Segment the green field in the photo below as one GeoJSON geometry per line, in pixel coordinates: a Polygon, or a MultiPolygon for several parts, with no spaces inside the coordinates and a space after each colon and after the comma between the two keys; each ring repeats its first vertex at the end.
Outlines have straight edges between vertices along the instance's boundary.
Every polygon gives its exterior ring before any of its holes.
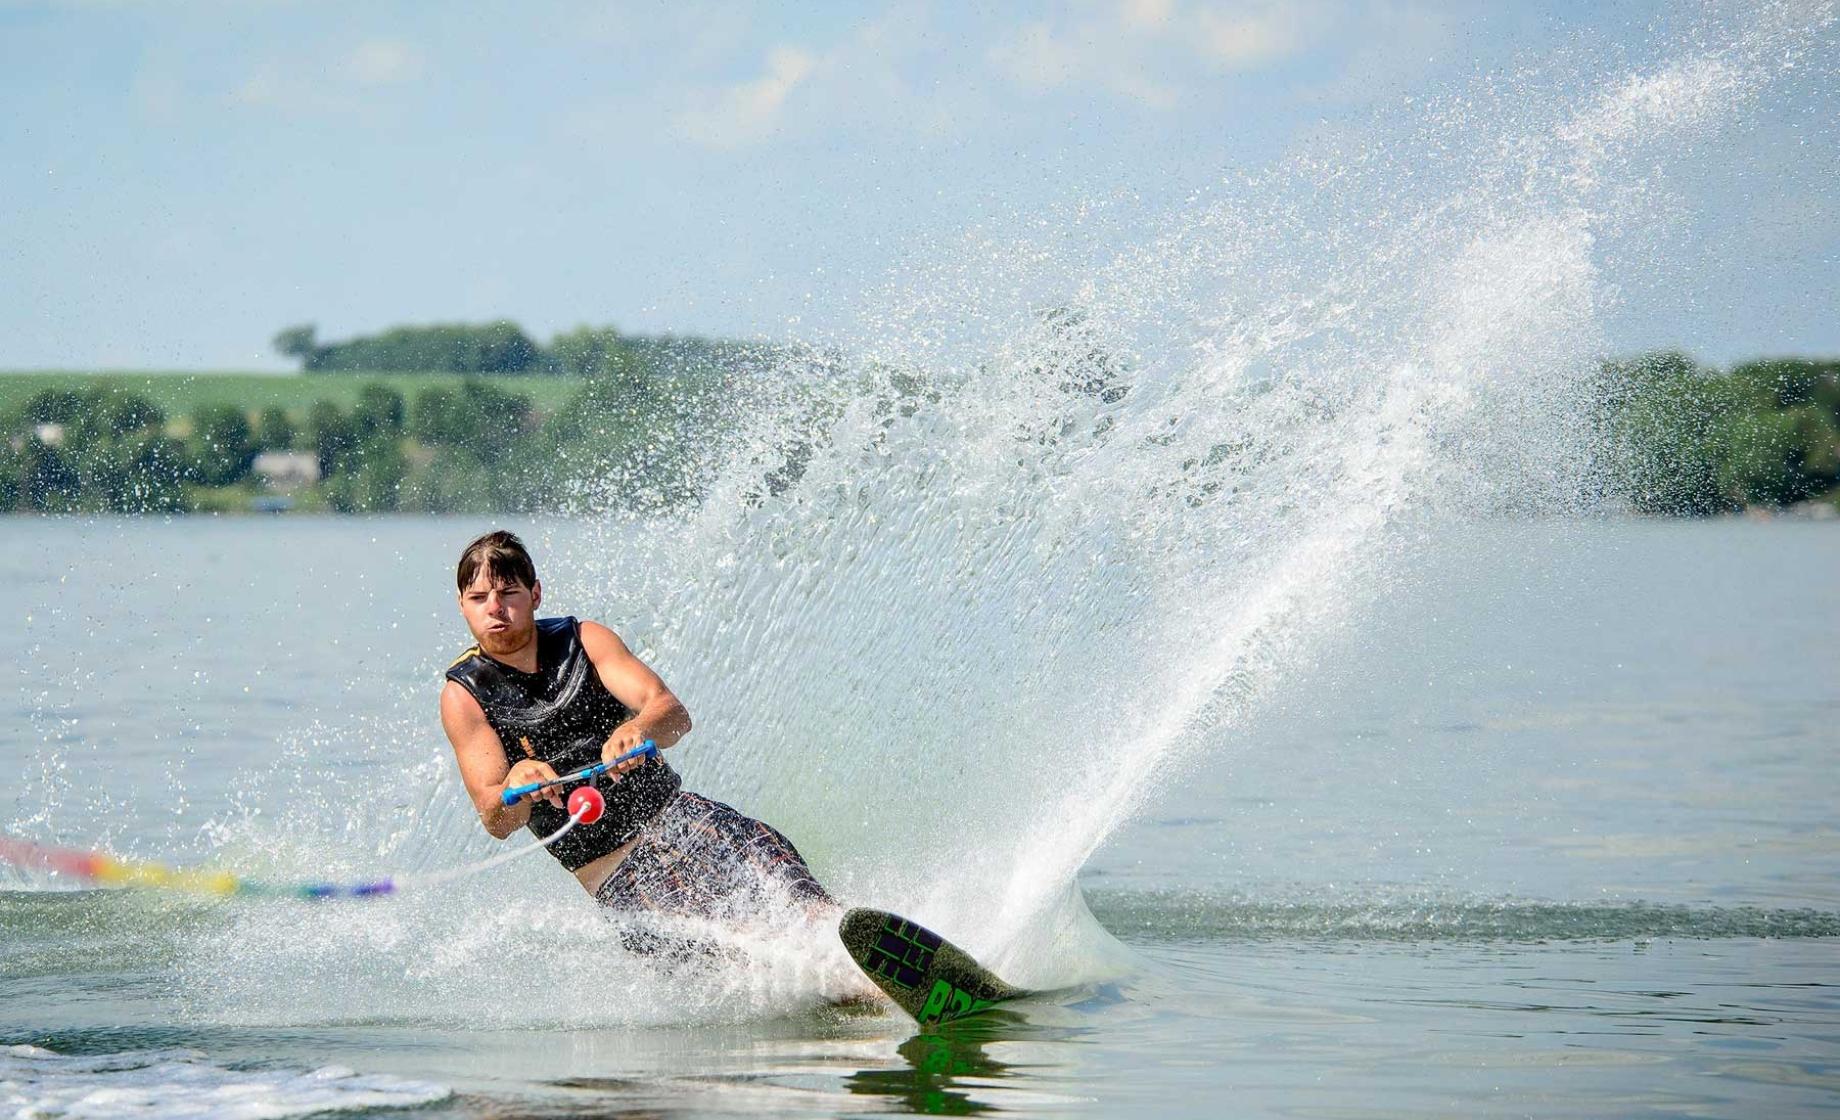
{"type": "MultiPolygon", "coordinates": [[[[436,386],[457,387],[465,378],[460,375],[428,373],[318,373],[234,373],[29,371],[0,373],[0,415],[12,410],[44,389],[84,389],[102,386],[116,387],[145,396],[175,419],[207,404],[232,404],[252,412],[274,405],[302,415],[315,401],[326,399],[349,408],[365,385],[380,381],[399,391],[410,404],[422,390],[436,386]]],[[[579,378],[555,376],[503,376],[490,379],[496,387],[530,397],[535,408],[549,414],[565,403],[583,385],[579,378]]]]}

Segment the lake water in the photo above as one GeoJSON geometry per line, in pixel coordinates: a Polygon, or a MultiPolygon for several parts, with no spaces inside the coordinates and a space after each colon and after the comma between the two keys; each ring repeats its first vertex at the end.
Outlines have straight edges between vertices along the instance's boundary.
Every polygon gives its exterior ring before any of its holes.
{"type": "MultiPolygon", "coordinates": [[[[880,691],[855,708],[811,670],[823,648],[764,659],[732,631],[699,646],[635,607],[668,572],[669,551],[600,526],[529,524],[553,612],[598,616],[627,632],[699,715],[698,730],[673,754],[691,786],[774,820],[850,901],[898,904],[1050,995],[944,1035],[917,1036],[900,1016],[831,1008],[839,963],[824,945],[779,944],[731,975],[666,976],[628,956],[572,881],[540,854],[437,891],[372,902],[217,901],[161,891],[95,891],[0,868],[0,1112],[21,1116],[298,1116],[325,1110],[426,1117],[923,1113],[1200,1116],[1782,1116],[1831,1114],[1840,1098],[1840,530],[1825,524],[1534,520],[1452,525],[1423,538],[1378,591],[1244,709],[1154,767],[1089,857],[1052,792],[1070,756],[1045,757],[996,721],[913,732],[917,756],[872,716],[919,688],[938,722],[992,710],[976,686],[910,650],[911,675],[848,682],[880,691]],[[926,828],[930,863],[906,875],[902,837],[926,828]],[[1042,869],[1077,866],[1072,887],[1042,869]]],[[[434,716],[439,670],[466,641],[449,591],[453,557],[478,523],[441,519],[13,520],[0,524],[7,624],[0,748],[10,780],[0,822],[7,835],[287,880],[440,870],[498,851],[470,817],[434,716]]],[[[1141,706],[1094,678],[1077,753],[1124,766],[1141,706]]],[[[848,645],[877,605],[858,603],[813,632],[817,647],[848,645]]]]}
{"type": "Polygon", "coordinates": [[[1819,117],[1832,51],[1831,4],[1754,3],[1670,13],[1629,49],[1590,43],[1314,131],[1271,167],[1235,167],[1166,208],[1122,178],[1060,212],[997,214],[938,244],[903,246],[886,281],[853,284],[846,329],[771,353],[735,353],[708,408],[647,396],[649,423],[557,445],[555,483],[533,498],[572,517],[521,523],[545,575],[546,610],[611,622],[689,703],[698,729],[671,753],[689,785],[778,825],[841,899],[887,906],[936,928],[1039,997],[937,1036],[831,999],[856,981],[833,937],[760,915],[717,966],[675,968],[625,954],[612,924],[544,854],[428,885],[495,853],[459,787],[434,714],[441,669],[466,643],[448,581],[471,520],[0,520],[2,832],[36,842],[223,869],[270,884],[422,877],[391,898],[328,903],[86,888],[0,868],[0,1112],[23,1117],[293,1117],[335,1110],[452,1117],[1013,1112],[1060,1116],[1783,1116],[1831,1114],[1840,1099],[1840,788],[1840,530],[1831,524],[1588,520],[1629,463],[1605,419],[1606,314],[1637,288],[1705,293],[1708,254],[1680,200],[1704,170],[1758,179],[1756,138],[1819,117]],[[698,502],[635,518],[660,487],[698,502]]]}

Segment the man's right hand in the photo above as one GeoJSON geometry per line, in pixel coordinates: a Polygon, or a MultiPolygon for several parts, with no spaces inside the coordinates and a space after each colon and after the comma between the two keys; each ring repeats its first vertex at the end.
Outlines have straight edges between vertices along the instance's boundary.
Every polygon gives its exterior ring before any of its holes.
{"type": "MultiPolygon", "coordinates": [[[[513,765],[501,786],[501,790],[537,782],[552,781],[560,777],[547,763],[534,759],[524,759],[513,765]]],[[[542,799],[558,809],[565,807],[560,786],[551,786],[526,796],[525,800],[542,799]]]]}

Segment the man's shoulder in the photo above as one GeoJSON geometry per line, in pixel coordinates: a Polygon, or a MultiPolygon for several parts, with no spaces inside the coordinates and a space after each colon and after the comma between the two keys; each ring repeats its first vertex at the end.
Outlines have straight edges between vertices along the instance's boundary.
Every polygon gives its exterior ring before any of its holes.
{"type": "Polygon", "coordinates": [[[614,630],[602,623],[588,619],[582,619],[577,622],[578,631],[582,645],[592,654],[595,650],[608,650],[621,643],[620,637],[614,630]]]}
{"type": "Polygon", "coordinates": [[[452,670],[477,657],[483,655],[479,645],[475,644],[468,647],[450,662],[446,669],[452,670]]]}

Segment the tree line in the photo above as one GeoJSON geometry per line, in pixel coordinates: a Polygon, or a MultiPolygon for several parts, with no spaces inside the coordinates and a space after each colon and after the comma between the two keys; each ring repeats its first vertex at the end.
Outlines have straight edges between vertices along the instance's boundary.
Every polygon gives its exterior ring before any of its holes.
{"type": "Polygon", "coordinates": [[[272,340],[277,351],[299,361],[304,372],[431,372],[485,376],[530,375],[594,376],[611,372],[631,360],[645,361],[657,353],[724,346],[699,339],[650,339],[623,335],[613,327],[584,325],[555,335],[547,347],[539,345],[514,322],[502,320],[481,324],[400,325],[374,335],[333,342],[319,342],[315,324],[305,324],[282,329],[272,340]]]}
{"type": "MultiPolygon", "coordinates": [[[[297,507],[342,512],[567,510],[587,483],[616,479],[623,503],[657,509],[697,498],[693,449],[724,437],[725,376],[746,361],[772,364],[777,354],[764,348],[694,339],[629,339],[607,328],[581,328],[536,350],[512,323],[477,328],[407,327],[320,348],[307,327],[298,338],[331,371],[356,354],[386,355],[399,371],[411,346],[423,361],[474,362],[457,385],[444,379],[408,396],[381,382],[366,383],[351,406],[324,398],[299,411],[208,403],[176,418],[135,392],[99,387],[45,390],[0,419],[0,510],[147,513],[246,508],[265,490],[254,472],[259,453],[278,450],[310,458],[317,479],[291,491],[297,507]],[[580,385],[564,406],[545,413],[502,374],[531,371],[487,366],[525,361],[533,353],[580,376],[580,385]]],[[[1593,415],[1606,490],[1632,510],[1664,515],[1709,515],[1820,500],[1840,506],[1840,360],[1771,359],[1712,370],[1679,353],[1658,353],[1604,365],[1593,415]]],[[[1074,386],[1112,401],[1127,391],[1121,370],[1078,354],[1065,357],[1069,371],[1105,370],[1103,379],[1074,386]]]]}
{"type": "Polygon", "coordinates": [[[1606,365],[1597,412],[1611,491],[1640,512],[1670,515],[1709,515],[1822,501],[1840,506],[1840,360],[1770,359],[1741,363],[1723,371],[1703,366],[1678,352],[1663,352],[1606,365]]]}
{"type": "Polygon", "coordinates": [[[585,481],[618,478],[629,506],[659,508],[695,498],[686,431],[715,428],[724,376],[749,347],[701,340],[624,340],[618,340],[583,370],[580,385],[563,406],[545,414],[511,382],[479,375],[433,384],[408,396],[380,380],[363,384],[352,406],[324,398],[299,411],[273,406],[254,411],[224,403],[202,404],[183,416],[169,416],[148,397],[116,387],[47,388],[0,419],[0,511],[167,513],[249,509],[253,499],[271,492],[255,468],[262,452],[292,452],[294,465],[310,461],[317,479],[286,488],[296,508],[342,512],[476,512],[565,510],[585,481]]]}

